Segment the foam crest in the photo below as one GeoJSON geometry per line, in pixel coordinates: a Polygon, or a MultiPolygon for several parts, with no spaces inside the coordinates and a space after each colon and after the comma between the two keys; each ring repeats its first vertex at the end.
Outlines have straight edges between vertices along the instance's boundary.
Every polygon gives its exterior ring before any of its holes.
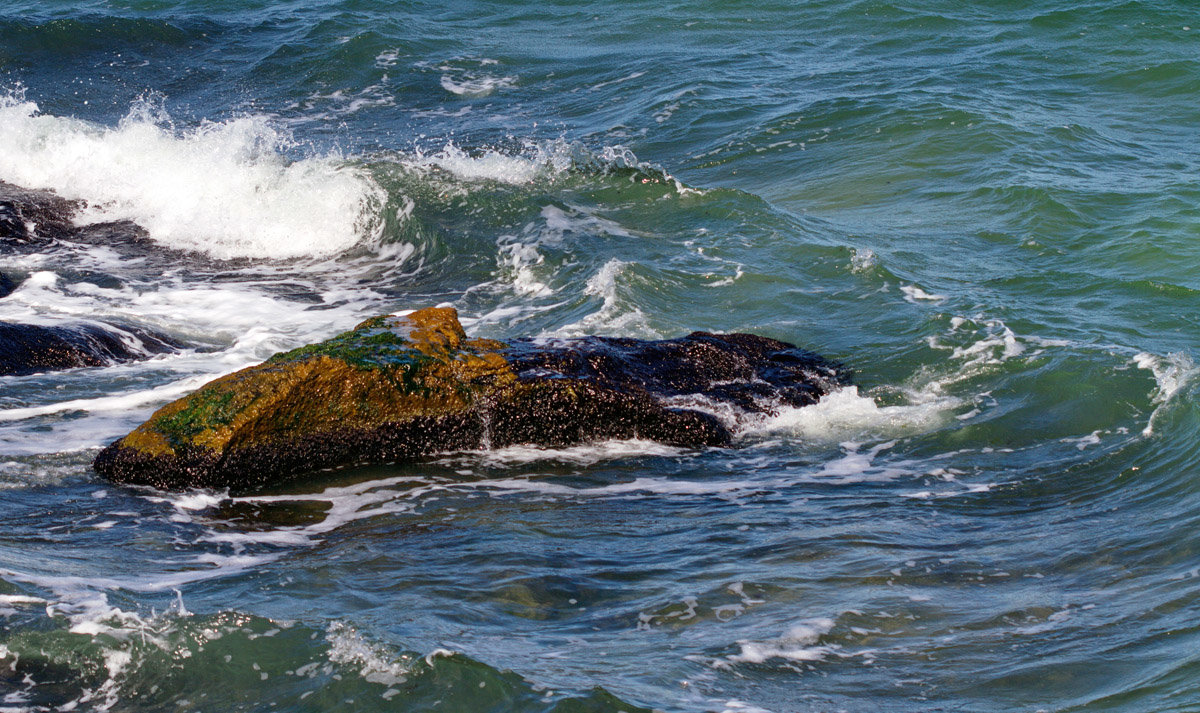
{"type": "Polygon", "coordinates": [[[541,221],[533,221],[527,224],[519,235],[503,235],[498,240],[498,265],[503,277],[516,293],[523,296],[546,297],[553,295],[557,291],[547,283],[548,277],[544,277],[546,259],[540,248],[546,247],[559,248],[567,242],[567,236],[589,237],[595,235],[606,235],[627,238],[634,237],[617,222],[589,214],[585,210],[572,207],[565,210],[555,205],[546,205],[540,212],[541,221]]]}
{"type": "MultiPolygon", "coordinates": [[[[413,659],[408,655],[396,655],[388,651],[381,646],[366,641],[358,631],[344,622],[336,621],[329,625],[326,634],[326,639],[330,646],[328,657],[331,662],[358,668],[363,679],[369,682],[387,686],[392,686],[404,683],[413,673],[413,659]]],[[[391,697],[384,693],[385,700],[391,697]]]]}
{"type": "Polygon", "coordinates": [[[818,645],[819,640],[833,629],[834,621],[828,618],[816,618],[803,621],[790,628],[778,638],[764,641],[742,640],[738,642],[740,649],[739,653],[728,656],[726,660],[731,663],[746,663],[761,664],[773,659],[781,659],[796,662],[819,661],[837,649],[837,645],[818,645]]]}
{"type": "Polygon", "coordinates": [[[580,172],[586,175],[633,174],[629,179],[642,184],[662,184],[674,189],[679,196],[698,195],[704,192],[685,185],[657,164],[642,161],[628,148],[620,145],[604,146],[597,150],[561,138],[553,141],[524,140],[515,146],[493,147],[486,146],[475,149],[465,149],[448,140],[437,151],[431,152],[418,148],[412,155],[399,158],[399,162],[408,169],[425,172],[436,169],[465,182],[492,182],[510,185],[524,185],[555,178],[572,171],[580,172]]]}
{"type": "Polygon", "coordinates": [[[1192,359],[1186,354],[1177,352],[1171,353],[1164,357],[1143,352],[1134,357],[1133,362],[1139,368],[1151,371],[1157,384],[1151,398],[1156,406],[1142,432],[1143,436],[1151,436],[1154,432],[1154,426],[1164,408],[1168,406],[1174,396],[1193,380],[1198,370],[1192,359]]]}
{"type": "Polygon", "coordinates": [[[1001,319],[990,319],[978,321],[955,316],[951,321],[950,328],[944,337],[932,337],[927,341],[932,348],[950,351],[953,359],[965,362],[964,368],[999,364],[1025,353],[1026,345],[1001,319]]]}
{"type": "Polygon", "coordinates": [[[628,303],[619,293],[618,280],[629,264],[614,257],[604,264],[585,284],[584,294],[600,298],[602,302],[600,308],[577,322],[566,325],[543,336],[558,337],[575,337],[598,333],[618,334],[646,338],[661,338],[661,334],[655,333],[647,323],[645,315],[639,308],[628,303]]]}
{"type": "MultiPolygon", "coordinates": [[[[899,288],[905,296],[905,300],[916,304],[921,301],[932,302],[944,302],[947,298],[943,295],[929,293],[919,287],[912,285],[904,285],[899,288]]],[[[854,267],[858,268],[858,263],[856,262],[854,267]]]]}
{"type": "Polygon", "coordinates": [[[831,443],[875,437],[890,437],[926,431],[935,428],[949,419],[951,411],[961,404],[960,400],[947,397],[927,398],[917,393],[911,403],[903,405],[881,406],[871,396],[861,395],[857,386],[848,386],[827,394],[816,404],[799,408],[783,408],[777,414],[748,421],[743,432],[745,436],[760,436],[772,433],[783,433],[806,440],[824,443],[831,443]]]}
{"type": "Polygon", "coordinates": [[[64,197],[84,200],[90,206],[76,218],[83,222],[130,220],[145,228],[153,240],[172,248],[206,253],[216,258],[285,258],[333,255],[373,235],[384,193],[368,175],[330,154],[288,162],[283,153],[294,146],[290,137],[261,117],[242,117],[220,122],[206,122],[188,131],[175,130],[160,105],[148,100],[137,103],[117,127],[102,127],[74,119],[42,114],[35,104],[13,94],[0,99],[0,179],[31,188],[54,190],[64,197]]]}
{"type": "Polygon", "coordinates": [[[454,77],[447,74],[441,77],[440,84],[446,91],[460,96],[475,97],[481,97],[490,95],[498,89],[509,88],[515,86],[517,78],[510,76],[491,76],[487,75],[454,77]]]}
{"type": "Polygon", "coordinates": [[[406,162],[410,168],[425,169],[436,168],[466,181],[493,181],[512,185],[529,184],[539,178],[564,172],[574,164],[575,149],[564,141],[537,144],[527,143],[521,153],[514,154],[506,153],[490,148],[480,152],[469,153],[451,142],[447,142],[440,151],[430,154],[418,151],[414,157],[406,162]]]}

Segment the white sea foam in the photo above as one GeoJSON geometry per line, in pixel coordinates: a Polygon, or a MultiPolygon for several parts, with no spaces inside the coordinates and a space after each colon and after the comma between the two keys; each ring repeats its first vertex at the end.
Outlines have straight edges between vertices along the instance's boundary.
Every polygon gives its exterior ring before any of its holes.
{"type": "MultiPolygon", "coordinates": [[[[66,630],[76,638],[89,637],[97,649],[99,669],[88,666],[89,652],[70,666],[82,665],[84,671],[90,671],[74,690],[70,689],[72,698],[60,698],[52,710],[58,711],[109,711],[124,700],[123,688],[129,676],[143,661],[147,650],[173,651],[173,636],[178,630],[178,619],[191,616],[184,606],[182,595],[176,590],[175,598],[162,613],[141,614],[112,605],[106,593],[82,584],[51,583],[55,598],[44,600],[47,620],[65,620],[66,630]]],[[[24,653],[20,646],[0,645],[0,665],[13,665],[24,653]]],[[[42,682],[26,676],[22,684],[30,689],[42,682]]],[[[40,711],[49,709],[41,707],[14,709],[0,706],[0,710],[40,711]]],[[[186,657],[191,651],[179,652],[186,657]]]]}
{"type": "Polygon", "coordinates": [[[470,181],[494,181],[513,185],[528,184],[541,177],[554,175],[567,170],[573,165],[576,150],[564,141],[547,143],[527,143],[521,153],[508,153],[493,149],[469,153],[451,142],[447,142],[440,151],[430,154],[419,151],[412,157],[403,161],[410,168],[423,169],[438,168],[460,179],[470,181]]]}
{"type": "Polygon", "coordinates": [[[873,437],[891,437],[931,430],[949,420],[952,412],[961,402],[950,397],[930,398],[923,394],[913,394],[913,399],[907,405],[879,406],[872,397],[861,394],[856,386],[847,386],[826,395],[816,404],[799,408],[785,408],[775,415],[761,417],[747,423],[746,436],[757,436],[781,432],[800,438],[817,442],[830,443],[873,437]]]}
{"type": "Polygon", "coordinates": [[[864,273],[868,272],[878,264],[878,259],[874,251],[868,248],[856,248],[852,250],[851,265],[851,270],[856,273],[864,273]]]}
{"type": "Polygon", "coordinates": [[[592,235],[604,235],[628,238],[635,236],[619,224],[611,220],[586,213],[584,209],[572,207],[565,210],[556,206],[550,205],[544,207],[540,213],[546,229],[540,233],[541,241],[559,245],[567,234],[592,235]]]}
{"type": "Polygon", "coordinates": [[[512,76],[497,76],[468,73],[457,78],[446,73],[441,77],[440,84],[447,91],[459,96],[476,97],[488,96],[497,90],[516,86],[517,78],[512,76]]]}
{"type": "Polygon", "coordinates": [[[366,641],[358,631],[348,624],[340,621],[333,621],[326,630],[326,639],[330,646],[328,657],[331,662],[357,668],[364,680],[386,686],[392,686],[404,683],[413,673],[413,659],[407,654],[394,654],[382,646],[366,641]]]}
{"type": "Polygon", "coordinates": [[[774,713],[767,709],[735,699],[731,699],[722,704],[723,709],[721,713],[774,713]]]}
{"type": "Polygon", "coordinates": [[[293,111],[299,110],[303,113],[298,117],[287,121],[291,124],[318,122],[326,122],[345,118],[363,109],[396,106],[396,96],[387,84],[388,77],[385,73],[379,83],[356,90],[337,89],[331,92],[315,93],[302,101],[291,104],[288,109],[293,111]]]}
{"type": "MultiPolygon", "coordinates": [[[[984,336],[976,341],[964,346],[953,346],[951,357],[971,362],[999,363],[1020,355],[1025,351],[1025,347],[1010,328],[1000,320],[986,320],[984,324],[984,336]]],[[[968,321],[961,318],[955,318],[952,322],[952,331],[962,326],[968,321]]]]}
{"type": "Polygon", "coordinates": [[[880,467],[874,466],[874,461],[879,454],[896,446],[895,441],[877,444],[865,451],[861,450],[861,444],[852,442],[841,443],[844,456],[825,462],[822,466],[811,478],[840,483],[869,482],[873,481],[878,482],[891,480],[902,475],[911,475],[912,472],[904,467],[895,465],[880,467]]]}
{"type": "Polygon", "coordinates": [[[597,83],[590,88],[592,91],[600,89],[608,86],[620,84],[639,78],[645,75],[646,71],[636,71],[626,76],[613,80],[597,83]]]}
{"type": "Polygon", "coordinates": [[[525,225],[520,233],[502,235],[498,240],[498,263],[501,278],[496,284],[507,284],[519,295],[529,297],[547,297],[558,291],[548,284],[551,275],[546,275],[544,248],[559,248],[568,243],[567,237],[572,236],[576,239],[585,239],[590,236],[601,235],[629,238],[634,237],[619,224],[611,220],[589,214],[583,209],[572,207],[564,209],[554,205],[546,205],[540,212],[541,221],[532,221],[525,225]]]}
{"type": "MultiPolygon", "coordinates": [[[[944,334],[928,337],[927,342],[932,349],[949,352],[948,358],[938,363],[923,368],[904,385],[903,391],[918,402],[927,402],[953,398],[948,395],[956,385],[994,371],[997,367],[1017,358],[1030,359],[1042,354],[1045,349],[1063,344],[1034,337],[1019,336],[1001,320],[978,317],[973,319],[957,316],[951,319],[949,328],[944,334]]],[[[976,402],[988,396],[986,392],[975,396],[976,402]]],[[[963,414],[963,419],[972,418],[974,414],[963,414]]],[[[957,398],[950,406],[956,406],[961,403],[957,398]]]]}
{"type": "MultiPolygon", "coordinates": [[[[523,141],[517,148],[486,146],[467,150],[451,141],[446,141],[434,152],[419,148],[411,154],[398,156],[397,161],[407,169],[424,172],[436,169],[469,184],[493,182],[514,185],[523,185],[542,180],[551,180],[573,169],[604,173],[630,168],[641,173],[641,183],[663,183],[673,188],[679,196],[700,195],[703,191],[686,186],[658,165],[639,160],[632,150],[620,145],[609,145],[595,151],[581,144],[559,139],[551,141],[523,141]]],[[[464,193],[473,186],[451,184],[445,189],[464,193]]]]}
{"type": "Polygon", "coordinates": [[[376,57],[374,63],[376,67],[383,68],[389,68],[395,65],[399,59],[401,51],[398,47],[380,52],[376,57]]]}
{"type": "Polygon", "coordinates": [[[921,301],[940,302],[948,299],[943,295],[929,293],[914,285],[904,285],[900,288],[906,300],[915,304],[921,301]]]}
{"type": "Polygon", "coordinates": [[[185,379],[157,388],[116,395],[84,399],[75,399],[31,407],[0,409],[0,422],[23,420],[51,414],[67,412],[122,412],[152,404],[162,403],[191,392],[212,378],[208,376],[199,376],[185,379]]]}
{"type": "Polygon", "coordinates": [[[489,467],[517,466],[535,462],[562,462],[578,465],[590,465],[607,460],[645,456],[656,456],[669,457],[682,455],[686,450],[652,441],[631,439],[602,441],[561,448],[545,448],[529,445],[518,445],[484,451],[462,453],[443,459],[439,463],[476,463],[489,467]]]}
{"type": "Polygon", "coordinates": [[[503,493],[533,493],[549,496],[568,496],[622,498],[638,498],[646,496],[735,496],[741,492],[761,490],[762,484],[728,480],[696,481],[674,478],[659,478],[641,477],[631,481],[591,487],[572,487],[537,479],[511,478],[496,479],[456,485],[455,489],[475,489],[503,493]]]}
{"type": "Polygon", "coordinates": [[[502,273],[507,273],[510,277],[510,283],[515,291],[520,295],[532,297],[542,297],[552,295],[555,291],[539,278],[536,271],[545,261],[544,256],[540,253],[535,245],[524,243],[510,243],[500,246],[498,260],[502,273]]]}
{"type": "Polygon", "coordinates": [[[367,174],[332,154],[288,162],[283,153],[293,146],[290,137],[262,117],[245,117],[203,124],[190,130],[175,130],[161,106],[149,100],[138,102],[117,127],[102,127],[78,120],[39,113],[37,105],[11,93],[0,100],[0,178],[28,188],[52,189],[65,197],[86,200],[90,207],[77,218],[84,222],[128,219],[147,229],[151,238],[169,247],[202,252],[221,258],[242,257],[279,258],[335,254],[372,235],[384,193],[367,174]]]}
{"type": "MultiPolygon", "coordinates": [[[[363,519],[409,512],[415,508],[417,497],[438,488],[420,480],[414,481],[410,478],[392,478],[330,488],[313,495],[245,496],[230,499],[235,502],[257,502],[261,503],[310,501],[328,503],[329,507],[323,518],[309,525],[283,527],[278,529],[245,532],[235,531],[213,531],[199,537],[201,541],[232,545],[237,552],[250,545],[265,545],[289,547],[310,546],[319,543],[321,536],[351,522],[363,519]],[[400,484],[419,486],[414,488],[396,489],[400,484]]],[[[175,500],[186,495],[171,494],[165,497],[175,500]]]]}
{"type": "Polygon", "coordinates": [[[1139,368],[1151,371],[1157,384],[1151,398],[1156,406],[1142,432],[1143,436],[1151,436],[1154,432],[1154,426],[1161,413],[1169,404],[1175,395],[1191,382],[1199,371],[1192,359],[1186,354],[1177,352],[1169,354],[1165,357],[1143,352],[1134,356],[1133,363],[1139,368]]]}
{"type": "Polygon", "coordinates": [[[1085,450],[1089,447],[1101,444],[1101,434],[1105,432],[1099,429],[1086,436],[1075,438],[1063,438],[1059,441],[1066,443],[1073,443],[1077,449],[1081,451],[1085,450]]]}
{"type": "Polygon", "coordinates": [[[644,313],[635,305],[621,295],[618,280],[629,264],[621,260],[614,258],[606,262],[597,273],[586,281],[584,294],[600,298],[602,302],[598,310],[586,316],[580,321],[563,326],[543,336],[550,337],[573,337],[599,333],[648,338],[659,338],[663,336],[649,326],[644,313]]]}
{"type": "MultiPolygon", "coordinates": [[[[58,600],[73,601],[79,597],[103,596],[103,590],[122,590],[146,593],[172,591],[189,584],[232,576],[255,569],[278,558],[280,554],[273,552],[248,556],[240,554],[224,555],[209,553],[171,560],[172,569],[168,571],[118,576],[78,576],[74,575],[48,576],[0,568],[0,576],[11,581],[23,582],[55,592],[58,600]]],[[[189,518],[171,516],[170,520],[178,522],[189,518]]]]}
{"type": "Polygon", "coordinates": [[[739,641],[740,652],[726,657],[729,663],[749,663],[760,664],[776,658],[796,662],[819,661],[840,647],[833,645],[819,645],[820,638],[832,631],[834,620],[826,618],[816,618],[802,621],[791,628],[778,638],[763,641],[743,640],[739,641]]]}

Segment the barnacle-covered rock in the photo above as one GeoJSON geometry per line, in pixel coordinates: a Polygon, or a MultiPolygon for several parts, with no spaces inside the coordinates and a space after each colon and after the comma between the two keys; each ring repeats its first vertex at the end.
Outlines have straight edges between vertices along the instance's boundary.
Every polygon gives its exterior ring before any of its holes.
{"type": "Polygon", "coordinates": [[[747,334],[718,335],[698,332],[679,339],[655,341],[593,337],[578,339],[501,341],[468,338],[452,308],[428,308],[408,314],[375,317],[332,339],[277,355],[263,363],[218,379],[155,413],[147,422],[100,453],[94,467],[111,480],[167,488],[214,487],[248,491],[317,470],[412,459],[440,452],[529,444],[560,446],[595,440],[636,437],[689,447],[729,445],[733,436],[727,425],[698,403],[721,403],[749,411],[810,404],[848,378],[840,366],[783,342],[747,334]]]}

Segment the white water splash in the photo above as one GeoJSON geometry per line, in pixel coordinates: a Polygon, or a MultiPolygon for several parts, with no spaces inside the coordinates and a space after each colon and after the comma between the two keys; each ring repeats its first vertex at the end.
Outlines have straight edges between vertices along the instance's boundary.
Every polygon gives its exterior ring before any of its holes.
{"type": "Polygon", "coordinates": [[[446,142],[438,152],[429,154],[419,151],[410,158],[402,159],[402,163],[411,169],[424,170],[436,168],[446,172],[461,180],[472,181],[492,181],[513,185],[528,184],[539,178],[553,176],[564,172],[573,166],[577,149],[566,142],[560,141],[544,143],[526,143],[520,153],[508,153],[492,148],[469,153],[452,142],[446,142]]]}
{"type": "Polygon", "coordinates": [[[136,103],[117,127],[104,127],[71,118],[42,114],[35,104],[11,93],[0,98],[0,179],[28,188],[53,190],[66,198],[86,200],[89,207],[76,218],[84,223],[129,219],[149,231],[151,239],[172,248],[206,253],[216,258],[280,258],[333,255],[375,235],[384,193],[367,174],[333,154],[289,161],[283,153],[294,146],[290,137],[263,117],[242,117],[220,122],[205,122],[189,130],[176,130],[160,104],[148,99],[136,103]]]}
{"type": "Polygon", "coordinates": [[[806,440],[823,443],[836,443],[850,439],[877,437],[887,438],[927,431],[949,421],[953,410],[962,404],[960,400],[948,397],[925,398],[919,394],[906,405],[880,406],[872,396],[860,394],[857,386],[844,387],[824,396],[817,404],[798,408],[784,408],[777,414],[757,418],[747,423],[743,435],[754,436],[783,432],[806,440]]]}

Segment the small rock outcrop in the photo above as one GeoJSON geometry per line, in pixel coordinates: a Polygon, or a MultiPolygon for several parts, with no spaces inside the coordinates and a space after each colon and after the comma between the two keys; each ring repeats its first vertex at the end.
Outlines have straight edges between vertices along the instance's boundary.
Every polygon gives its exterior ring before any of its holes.
{"type": "Polygon", "coordinates": [[[440,452],[529,444],[560,446],[595,440],[638,437],[688,447],[730,445],[734,433],[712,411],[726,408],[765,413],[782,405],[807,406],[849,378],[842,367],[787,343],[747,334],[718,335],[698,332],[679,339],[656,341],[604,338],[499,341],[468,338],[452,308],[428,308],[403,316],[375,317],[330,340],[277,355],[262,364],[220,378],[158,411],[144,424],[103,450],[94,462],[97,472],[114,481],[165,488],[212,487],[245,492],[317,470],[412,459],[440,452]]]}
{"type": "Polygon", "coordinates": [[[0,239],[10,243],[26,243],[58,238],[69,235],[75,230],[70,218],[80,206],[79,202],[65,199],[50,191],[26,189],[0,180],[0,239]]]}
{"type": "Polygon", "coordinates": [[[0,245],[15,249],[25,246],[36,246],[62,241],[107,244],[118,241],[135,242],[146,240],[146,230],[131,222],[123,220],[76,225],[73,219],[79,211],[88,205],[84,201],[67,199],[50,190],[27,189],[0,180],[0,245]]]}
{"type": "Polygon", "coordinates": [[[168,337],[138,328],[110,328],[93,324],[84,324],[69,326],[48,326],[0,322],[0,376],[18,375],[88,366],[101,366],[176,351],[179,345],[168,337]]]}

